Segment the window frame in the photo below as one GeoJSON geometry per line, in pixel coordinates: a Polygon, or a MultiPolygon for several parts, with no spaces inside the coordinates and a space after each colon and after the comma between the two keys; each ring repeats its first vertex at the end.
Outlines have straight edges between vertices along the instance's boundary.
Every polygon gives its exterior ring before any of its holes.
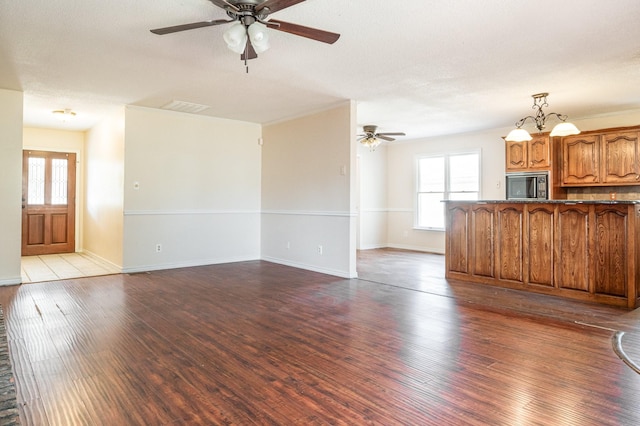
{"type": "Polygon", "coordinates": [[[414,210],[414,229],[418,230],[437,231],[445,231],[445,227],[427,227],[419,225],[420,211],[420,194],[425,193],[432,193],[436,191],[420,191],[420,160],[428,158],[444,158],[444,177],[445,185],[443,193],[443,200],[450,200],[450,193],[461,193],[460,191],[450,191],[450,157],[466,155],[477,155],[478,167],[478,191],[464,191],[463,193],[477,192],[478,195],[477,200],[481,199],[482,189],[482,149],[470,149],[472,150],[451,151],[436,153],[425,154],[416,156],[415,165],[415,182],[414,201],[415,205],[414,210]]]}

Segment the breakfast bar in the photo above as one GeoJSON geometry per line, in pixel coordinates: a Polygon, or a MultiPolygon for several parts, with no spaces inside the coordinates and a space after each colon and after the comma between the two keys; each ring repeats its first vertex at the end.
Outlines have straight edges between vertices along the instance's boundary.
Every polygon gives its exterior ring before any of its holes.
{"type": "Polygon", "coordinates": [[[488,200],[484,201],[446,201],[446,240],[445,244],[446,278],[504,287],[630,308],[640,307],[640,274],[637,270],[640,263],[640,201],[580,201],[562,200],[526,201],[512,200],[488,200]]]}

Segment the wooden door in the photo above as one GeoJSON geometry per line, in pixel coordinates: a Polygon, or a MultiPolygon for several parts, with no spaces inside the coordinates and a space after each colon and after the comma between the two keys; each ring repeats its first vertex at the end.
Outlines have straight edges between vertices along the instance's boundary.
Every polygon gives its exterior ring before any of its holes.
{"type": "Polygon", "coordinates": [[[22,256],[75,252],[75,189],[76,155],[72,153],[66,153],[24,150],[23,155],[22,236],[22,256]]]}

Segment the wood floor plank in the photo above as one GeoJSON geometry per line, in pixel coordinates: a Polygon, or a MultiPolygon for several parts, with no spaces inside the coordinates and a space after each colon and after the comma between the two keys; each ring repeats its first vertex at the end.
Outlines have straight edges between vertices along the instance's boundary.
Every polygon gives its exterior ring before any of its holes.
{"type": "Polygon", "coordinates": [[[260,261],[40,283],[0,289],[0,302],[4,308],[23,425],[142,425],[291,424],[480,425],[547,424],[616,425],[639,424],[640,377],[619,360],[611,348],[612,330],[634,331],[636,323],[622,309],[444,280],[443,256],[394,250],[361,253],[359,263],[360,279],[348,280],[260,261]]]}

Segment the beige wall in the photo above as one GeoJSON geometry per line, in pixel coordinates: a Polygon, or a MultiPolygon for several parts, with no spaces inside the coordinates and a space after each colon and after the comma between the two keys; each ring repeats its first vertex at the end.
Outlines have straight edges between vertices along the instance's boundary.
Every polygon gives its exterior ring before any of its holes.
{"type": "Polygon", "coordinates": [[[23,132],[23,148],[27,150],[33,150],[76,153],[76,183],[75,232],[75,245],[76,251],[80,252],[83,248],[82,244],[83,240],[82,236],[83,228],[82,224],[84,211],[83,207],[84,203],[84,150],[85,132],[24,127],[23,132]]]}
{"type": "Polygon", "coordinates": [[[0,181],[0,199],[2,203],[0,210],[0,285],[20,284],[21,280],[20,262],[21,244],[21,210],[22,166],[22,139],[23,93],[0,89],[0,172],[2,177],[0,181]]]}
{"type": "Polygon", "coordinates": [[[160,269],[260,259],[260,194],[261,148],[258,142],[261,135],[261,126],[257,124],[139,107],[127,107],[125,120],[124,215],[123,267],[125,272],[160,269]],[[157,244],[161,244],[161,252],[156,251],[157,244]]]}
{"type": "Polygon", "coordinates": [[[86,137],[86,142],[84,178],[85,196],[83,230],[83,245],[85,251],[106,261],[119,268],[123,266],[123,215],[124,145],[124,109],[91,128],[86,137]]]}
{"type": "Polygon", "coordinates": [[[367,249],[387,247],[388,210],[387,205],[388,201],[387,148],[386,144],[380,145],[375,151],[371,151],[366,147],[358,143],[359,173],[359,187],[358,191],[360,201],[358,211],[359,224],[358,249],[367,249]]]}
{"type": "Polygon", "coordinates": [[[354,194],[355,181],[356,148],[354,137],[356,131],[354,102],[348,102],[337,107],[306,116],[266,126],[263,130],[262,195],[262,239],[261,243],[262,259],[340,276],[355,276],[356,198],[354,194]]]}

